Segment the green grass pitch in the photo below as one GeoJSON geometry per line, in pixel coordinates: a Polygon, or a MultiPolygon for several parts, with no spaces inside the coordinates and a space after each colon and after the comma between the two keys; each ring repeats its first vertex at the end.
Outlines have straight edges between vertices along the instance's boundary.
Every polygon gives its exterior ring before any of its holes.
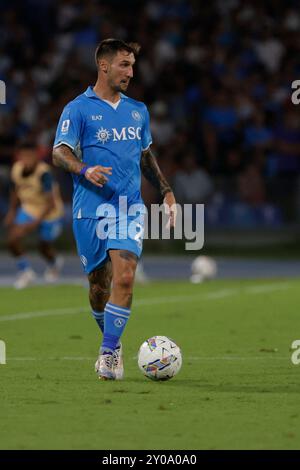
{"type": "Polygon", "coordinates": [[[93,370],[100,340],[98,328],[89,312],[86,288],[79,286],[57,286],[33,287],[20,292],[6,287],[0,289],[0,339],[6,342],[7,364],[0,367],[0,449],[273,449],[300,449],[300,366],[292,365],[290,348],[293,341],[300,338],[300,280],[279,280],[215,281],[201,285],[192,285],[186,282],[162,282],[136,287],[131,318],[123,337],[126,379],[122,382],[100,382],[93,370]],[[137,366],[137,351],[143,341],[155,334],[171,336],[181,347],[183,354],[183,367],[176,377],[166,382],[153,382],[143,377],[137,366]]]}

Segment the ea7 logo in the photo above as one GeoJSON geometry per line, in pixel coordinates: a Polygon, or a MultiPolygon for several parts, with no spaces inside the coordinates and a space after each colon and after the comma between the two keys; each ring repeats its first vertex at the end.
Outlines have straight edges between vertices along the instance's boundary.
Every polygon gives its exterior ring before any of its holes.
{"type": "Polygon", "coordinates": [[[296,365],[300,364],[300,340],[296,340],[292,342],[291,349],[295,349],[291,357],[291,360],[294,365],[296,365]]]}
{"type": "Polygon", "coordinates": [[[0,104],[6,104],[6,86],[4,81],[0,80],[0,104]]]}
{"type": "Polygon", "coordinates": [[[4,341],[0,340],[0,366],[1,364],[5,365],[6,363],[6,346],[4,341]]]}

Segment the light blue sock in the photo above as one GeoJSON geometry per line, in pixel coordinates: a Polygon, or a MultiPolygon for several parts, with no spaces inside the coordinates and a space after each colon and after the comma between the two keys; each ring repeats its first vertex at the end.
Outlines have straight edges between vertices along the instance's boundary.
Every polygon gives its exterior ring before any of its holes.
{"type": "Polygon", "coordinates": [[[104,332],[103,341],[100,350],[101,353],[108,352],[113,352],[116,348],[119,343],[120,338],[124,330],[130,315],[130,309],[124,307],[120,307],[109,302],[106,305],[104,313],[104,332]]]}
{"type": "Polygon", "coordinates": [[[97,312],[93,310],[92,309],[92,313],[102,333],[104,333],[104,312],[97,312]]]}
{"type": "Polygon", "coordinates": [[[20,271],[24,271],[30,268],[30,264],[28,260],[23,256],[19,257],[18,257],[16,261],[17,269],[20,271]]]}

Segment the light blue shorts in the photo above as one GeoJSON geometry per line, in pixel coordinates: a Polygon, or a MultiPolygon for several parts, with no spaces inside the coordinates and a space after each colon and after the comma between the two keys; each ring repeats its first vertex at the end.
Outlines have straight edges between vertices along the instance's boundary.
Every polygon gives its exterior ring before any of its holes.
{"type": "Polygon", "coordinates": [[[109,259],[108,251],[111,249],[124,250],[132,252],[139,258],[142,252],[144,228],[144,218],[142,215],[138,217],[128,217],[127,221],[118,217],[110,219],[105,218],[93,219],[81,218],[83,219],[74,219],[73,224],[73,228],[77,246],[78,253],[82,263],[85,272],[89,273],[103,266],[109,259]]]}
{"type": "MultiPolygon", "coordinates": [[[[39,238],[44,241],[51,242],[58,238],[62,231],[63,225],[62,217],[51,221],[44,221],[39,225],[38,230],[39,238]]],[[[15,224],[20,225],[25,224],[31,222],[35,220],[35,218],[28,214],[21,208],[19,208],[16,215],[14,222],[15,224]]]]}

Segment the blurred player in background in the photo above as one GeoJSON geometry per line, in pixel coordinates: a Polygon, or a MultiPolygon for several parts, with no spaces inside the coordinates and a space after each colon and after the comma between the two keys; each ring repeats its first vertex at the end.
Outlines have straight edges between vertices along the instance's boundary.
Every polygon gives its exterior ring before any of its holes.
{"type": "Polygon", "coordinates": [[[148,110],[144,103],[131,99],[122,93],[126,91],[133,74],[133,66],[140,46],[113,39],[108,39],[101,42],[97,48],[95,56],[98,74],[98,78],[94,87],[89,86],[85,92],[66,105],[60,119],[54,144],[53,163],[72,173],[74,185],[73,204],[73,226],[79,255],[88,277],[90,286],[89,297],[93,315],[103,333],[103,340],[95,367],[100,379],[121,379],[123,375],[122,347],[120,339],[130,315],[134,280],[137,263],[142,251],[143,213],[138,220],[129,214],[128,209],[136,205],[144,206],[141,197],[141,172],[160,192],[169,211],[171,227],[175,222],[175,200],[172,190],[160,170],[150,147],[152,142],[148,110]],[[116,216],[112,218],[108,236],[103,236],[101,225],[103,218],[102,208],[109,206],[114,208],[116,216]],[[133,223],[140,230],[137,237],[128,236],[128,227],[133,223]],[[119,205],[121,196],[127,200],[126,218],[127,226],[123,225],[125,211],[119,205]],[[113,232],[118,233],[118,238],[112,236],[113,232]]]}
{"type": "Polygon", "coordinates": [[[23,243],[25,237],[37,231],[39,239],[39,250],[47,265],[44,275],[46,282],[53,282],[57,279],[63,262],[62,258],[57,256],[53,243],[60,234],[62,229],[63,205],[58,186],[54,179],[49,165],[39,160],[38,150],[33,142],[26,142],[19,146],[17,152],[17,160],[12,167],[11,176],[11,186],[10,205],[4,223],[8,230],[8,246],[10,251],[15,258],[19,273],[14,286],[18,289],[24,288],[34,281],[36,275],[25,254],[23,243]]]}

